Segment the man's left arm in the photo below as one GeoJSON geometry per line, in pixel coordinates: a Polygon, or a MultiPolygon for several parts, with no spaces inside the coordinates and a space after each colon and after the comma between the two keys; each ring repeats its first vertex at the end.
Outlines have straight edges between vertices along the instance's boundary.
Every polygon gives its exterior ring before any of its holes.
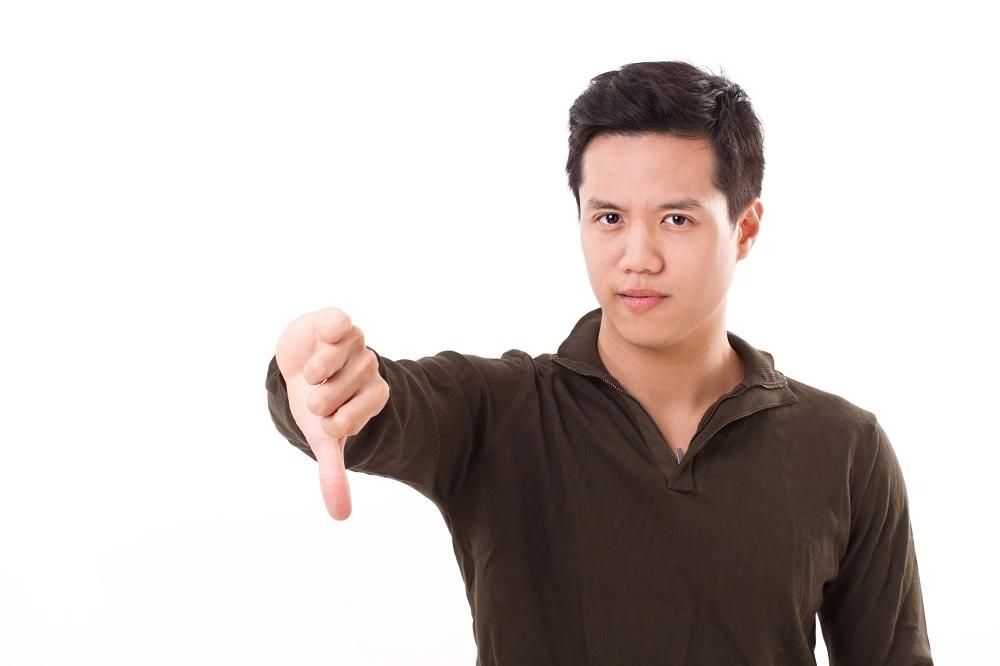
{"type": "Polygon", "coordinates": [[[927,631],[917,562],[909,514],[907,493],[900,465],[886,433],[876,418],[874,432],[869,447],[856,451],[850,474],[851,527],[848,545],[835,578],[825,585],[819,615],[831,666],[893,665],[929,666],[933,664],[927,631]]]}

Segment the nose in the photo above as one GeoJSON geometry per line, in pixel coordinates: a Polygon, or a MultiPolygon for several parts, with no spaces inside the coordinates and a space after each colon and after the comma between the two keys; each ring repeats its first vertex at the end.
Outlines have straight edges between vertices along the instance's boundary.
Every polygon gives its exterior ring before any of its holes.
{"type": "Polygon", "coordinates": [[[622,235],[623,246],[621,251],[620,266],[623,271],[630,272],[659,272],[662,268],[664,260],[661,244],[662,239],[658,237],[655,229],[649,229],[642,225],[635,225],[622,235]]]}

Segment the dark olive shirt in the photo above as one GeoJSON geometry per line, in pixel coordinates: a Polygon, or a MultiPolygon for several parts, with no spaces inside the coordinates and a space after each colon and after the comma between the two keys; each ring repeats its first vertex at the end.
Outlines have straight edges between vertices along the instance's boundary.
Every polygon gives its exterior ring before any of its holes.
{"type": "MultiPolygon", "coordinates": [[[[406,482],[437,505],[449,530],[471,608],[479,666],[813,665],[817,613],[832,665],[932,665],[905,485],[896,454],[875,415],[836,395],[787,377],[774,368],[773,356],[727,331],[729,342],[745,363],[745,379],[706,410],[680,462],[648,412],[609,374],[596,349],[602,310],[598,308],[581,317],[557,352],[535,356],[513,348],[496,359],[448,351],[414,360],[379,357],[379,371],[390,387],[389,403],[344,445],[347,469],[406,482]]],[[[277,429],[293,446],[314,457],[289,410],[285,382],[272,357],[267,374],[268,406],[277,429]]]]}

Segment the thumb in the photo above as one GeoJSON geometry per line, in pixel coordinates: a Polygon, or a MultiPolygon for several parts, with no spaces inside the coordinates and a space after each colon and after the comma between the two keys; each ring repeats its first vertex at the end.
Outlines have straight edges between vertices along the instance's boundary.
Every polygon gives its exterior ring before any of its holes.
{"type": "Polygon", "coordinates": [[[350,516],[352,508],[351,503],[349,484],[344,461],[344,447],[346,438],[317,437],[315,442],[309,442],[319,464],[320,486],[328,513],[336,520],[344,520],[350,516]]]}

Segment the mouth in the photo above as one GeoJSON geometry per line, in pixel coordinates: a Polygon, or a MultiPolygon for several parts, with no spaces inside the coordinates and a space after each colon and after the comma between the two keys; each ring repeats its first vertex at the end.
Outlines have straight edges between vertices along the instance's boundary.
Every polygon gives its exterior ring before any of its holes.
{"type": "Polygon", "coordinates": [[[619,292],[619,295],[631,297],[665,297],[668,296],[656,291],[648,289],[629,289],[623,292],[619,292]]]}
{"type": "Polygon", "coordinates": [[[627,292],[618,294],[628,308],[636,312],[643,312],[655,307],[667,299],[669,296],[661,295],[639,296],[633,296],[627,292]]]}

